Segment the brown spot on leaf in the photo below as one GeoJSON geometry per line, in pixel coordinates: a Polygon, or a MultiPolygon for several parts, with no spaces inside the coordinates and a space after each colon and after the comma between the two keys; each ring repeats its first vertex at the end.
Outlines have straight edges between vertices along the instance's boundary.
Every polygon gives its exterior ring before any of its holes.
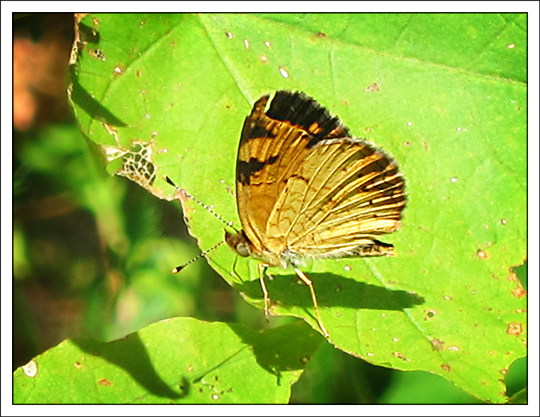
{"type": "Polygon", "coordinates": [[[435,317],[437,315],[437,311],[432,309],[428,309],[430,310],[425,310],[425,320],[431,319],[435,317]]]}
{"type": "Polygon", "coordinates": [[[449,372],[451,371],[451,367],[450,366],[446,364],[442,364],[441,367],[444,371],[449,372]]]}
{"type": "Polygon", "coordinates": [[[439,339],[434,339],[430,341],[430,342],[432,346],[433,350],[440,351],[444,349],[444,342],[439,339]]]}
{"type": "Polygon", "coordinates": [[[125,69],[123,65],[121,64],[117,64],[113,70],[113,73],[116,75],[122,75],[124,73],[125,69]]]}
{"type": "Polygon", "coordinates": [[[372,84],[368,86],[363,90],[366,92],[376,92],[380,91],[380,89],[377,83],[372,83],[372,84]]]}
{"type": "Polygon", "coordinates": [[[484,251],[480,249],[478,249],[476,253],[477,253],[478,258],[482,259],[483,260],[488,259],[488,254],[484,251]]]}
{"type": "Polygon", "coordinates": [[[92,57],[102,61],[106,61],[106,57],[104,53],[101,49],[97,48],[99,49],[89,49],[88,52],[91,57],[92,55],[92,57]]]}
{"type": "Polygon", "coordinates": [[[519,280],[516,274],[512,272],[507,276],[507,280],[512,282],[515,281],[513,282],[518,282],[519,280]]]}
{"type": "Polygon", "coordinates": [[[98,384],[105,386],[110,386],[111,384],[111,382],[106,379],[100,379],[102,380],[98,381],[98,384]]]}
{"type": "Polygon", "coordinates": [[[521,284],[517,284],[519,285],[512,291],[512,294],[517,298],[521,298],[527,295],[527,293],[525,289],[523,288],[521,284]]]}
{"type": "Polygon", "coordinates": [[[489,272],[491,277],[496,280],[499,280],[499,277],[492,272],[491,271],[489,272]]]}
{"type": "Polygon", "coordinates": [[[508,324],[507,329],[507,334],[509,334],[515,336],[519,336],[523,332],[523,328],[521,323],[517,322],[512,322],[508,324]]]}
{"type": "Polygon", "coordinates": [[[392,355],[407,362],[410,362],[410,359],[406,358],[406,356],[398,352],[392,352],[392,355]]]}

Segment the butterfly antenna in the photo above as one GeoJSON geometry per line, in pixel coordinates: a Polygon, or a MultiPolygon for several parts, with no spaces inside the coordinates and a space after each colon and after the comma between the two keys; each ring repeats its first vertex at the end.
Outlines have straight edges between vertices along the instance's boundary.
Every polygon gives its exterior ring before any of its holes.
{"type": "MultiPolygon", "coordinates": [[[[227,222],[225,219],[213,211],[211,208],[192,196],[183,189],[178,187],[167,175],[163,175],[163,179],[186,197],[191,199],[215,216],[218,219],[227,225],[227,226],[232,227],[232,221],[227,222]]],[[[225,243],[225,240],[222,240],[209,249],[203,251],[198,255],[189,261],[184,264],[177,267],[172,270],[173,273],[178,273],[188,266],[216,249],[224,243],[225,243]]]]}
{"type": "Polygon", "coordinates": [[[178,273],[189,265],[196,261],[202,257],[204,257],[209,253],[213,251],[218,248],[218,247],[224,243],[224,241],[220,241],[211,248],[205,251],[204,251],[186,263],[173,269],[172,272],[174,273],[178,273]]]}
{"type": "Polygon", "coordinates": [[[233,228],[233,221],[226,221],[223,217],[218,214],[210,207],[191,195],[185,190],[179,187],[167,176],[163,174],[163,179],[168,183],[174,187],[177,191],[181,193],[186,197],[192,200],[199,205],[209,212],[226,225],[233,228]]]}

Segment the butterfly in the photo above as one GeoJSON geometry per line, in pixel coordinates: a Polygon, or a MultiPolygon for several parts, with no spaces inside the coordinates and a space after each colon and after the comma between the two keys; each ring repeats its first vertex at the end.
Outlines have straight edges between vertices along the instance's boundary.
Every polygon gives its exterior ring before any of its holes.
{"type": "Polygon", "coordinates": [[[305,260],[314,259],[354,257],[395,256],[393,245],[376,239],[381,235],[397,230],[406,203],[404,179],[393,159],[381,149],[364,140],[353,137],[341,121],[312,98],[302,92],[281,91],[276,92],[269,104],[270,95],[264,95],[255,102],[251,114],[245,119],[238,149],[236,169],[236,198],[242,230],[231,233],[226,230],[225,241],[239,256],[253,258],[259,261],[259,277],[264,296],[265,314],[268,315],[269,296],[263,279],[268,267],[292,268],[300,279],[309,287],[318,324],[325,337],[329,335],[321,319],[313,283],[301,270],[305,260]]]}

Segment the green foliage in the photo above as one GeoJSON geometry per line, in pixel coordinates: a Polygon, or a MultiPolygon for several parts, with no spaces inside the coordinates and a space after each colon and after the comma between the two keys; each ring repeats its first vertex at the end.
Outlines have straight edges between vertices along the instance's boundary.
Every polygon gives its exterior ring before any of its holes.
{"type": "MultiPolygon", "coordinates": [[[[375,142],[395,157],[407,181],[408,202],[401,231],[384,238],[395,245],[398,257],[380,259],[346,259],[310,262],[303,270],[313,280],[330,343],[341,350],[373,364],[399,370],[426,371],[444,378],[481,401],[499,403],[506,402],[504,377],[513,361],[526,355],[526,295],[512,268],[523,264],[526,256],[526,15],[375,15],[88,15],[81,23],[81,43],[73,70],[71,100],[81,131],[108,163],[107,169],[134,180],[158,197],[173,199],[174,190],[160,178],[164,174],[239,227],[234,196],[234,171],[239,133],[255,99],[278,89],[303,90],[341,118],[356,136],[375,142]]],[[[251,304],[260,308],[263,304],[256,261],[238,258],[224,245],[209,256],[211,266],[251,304]]],[[[298,284],[291,271],[270,270],[275,279],[267,282],[273,314],[298,316],[318,330],[307,287],[298,284]]],[[[206,249],[223,239],[223,225],[204,209],[189,201],[183,203],[184,215],[201,248],[206,249]]],[[[278,387],[276,375],[257,358],[250,358],[248,374],[264,373],[265,397],[221,397],[226,402],[287,402],[289,391],[278,387]]],[[[168,396],[154,396],[147,385],[145,390],[127,397],[119,391],[111,397],[96,397],[89,402],[159,402],[168,396]]],[[[158,352],[175,350],[166,330],[184,332],[168,322],[160,323],[152,359],[166,361],[158,352]]],[[[293,357],[311,356],[308,332],[288,335],[298,348],[293,357]]],[[[176,376],[163,379],[171,393],[185,375],[185,359],[174,368],[175,356],[169,358],[176,376]]],[[[212,349],[198,357],[208,372],[228,355],[213,357],[212,349]]],[[[238,351],[239,341],[228,339],[214,343],[217,350],[238,351]]],[[[184,397],[185,402],[211,402],[207,386],[204,396],[184,397]]],[[[276,354],[283,355],[292,343],[273,344],[276,354]]],[[[189,331],[197,334],[196,327],[222,329],[191,321],[189,331]]],[[[283,377],[286,387],[298,378],[298,371],[283,377]]],[[[112,202],[95,199],[97,214],[112,202]]],[[[120,371],[117,377],[127,384],[130,372],[120,371]]],[[[72,342],[66,342],[63,348],[78,349],[72,342]]],[[[21,396],[21,401],[32,402],[36,397],[21,396]]],[[[153,253],[141,242],[140,252],[153,253]]],[[[119,241],[118,254],[127,254],[119,241]]]]}
{"type": "Polygon", "coordinates": [[[188,318],[175,318],[154,324],[115,342],[105,343],[87,339],[70,339],[41,355],[14,373],[15,397],[18,403],[36,404],[41,403],[74,404],[121,403],[202,404],[283,403],[288,400],[292,383],[298,379],[303,368],[323,340],[304,323],[297,323],[261,332],[257,332],[235,324],[208,323],[188,318]],[[286,342],[295,337],[300,342],[293,346],[286,342]]]}

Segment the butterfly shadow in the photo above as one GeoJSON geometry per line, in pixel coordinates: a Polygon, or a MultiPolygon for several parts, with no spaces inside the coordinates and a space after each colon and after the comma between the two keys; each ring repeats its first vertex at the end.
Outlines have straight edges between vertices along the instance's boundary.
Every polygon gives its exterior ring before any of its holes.
{"type": "MultiPolygon", "coordinates": [[[[332,273],[308,273],[308,277],[312,280],[320,308],[333,307],[341,307],[353,309],[380,310],[393,310],[400,311],[424,303],[424,299],[419,295],[402,290],[394,290],[361,282],[332,273]]],[[[271,304],[296,306],[302,308],[311,308],[313,305],[309,290],[306,285],[300,282],[296,274],[274,275],[274,279],[264,278],[271,304]]],[[[246,297],[257,300],[263,300],[263,295],[259,281],[255,280],[235,284],[236,288],[242,292],[246,297]]]]}
{"type": "MultiPolygon", "coordinates": [[[[99,357],[108,362],[124,370],[137,383],[153,395],[175,401],[188,396],[190,388],[189,382],[186,376],[182,376],[178,384],[179,388],[179,392],[175,391],[159,374],[155,368],[149,355],[145,344],[137,333],[133,333],[121,339],[108,343],[97,341],[92,339],[80,338],[72,339],[72,342],[82,351],[91,356],[99,357]]],[[[111,375],[116,375],[115,371],[112,371],[111,375]]]]}

